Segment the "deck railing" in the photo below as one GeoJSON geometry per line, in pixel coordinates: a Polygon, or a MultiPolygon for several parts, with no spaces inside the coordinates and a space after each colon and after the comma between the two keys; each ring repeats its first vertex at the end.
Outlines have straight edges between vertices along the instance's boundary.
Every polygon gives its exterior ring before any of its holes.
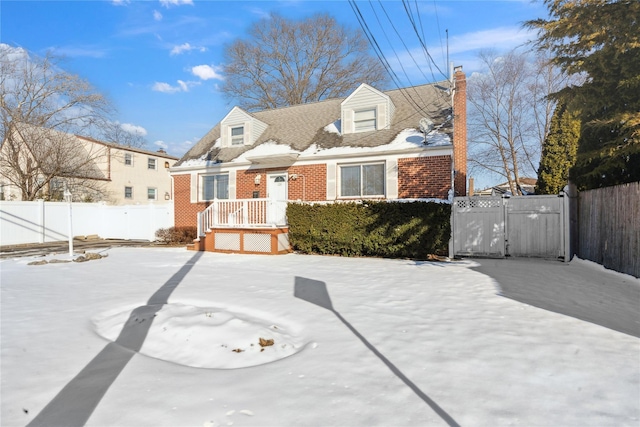
{"type": "Polygon", "coordinates": [[[287,201],[279,201],[268,199],[248,199],[226,200],[217,199],[203,211],[198,213],[198,235],[204,235],[205,232],[213,228],[236,227],[274,227],[287,225],[286,214],[287,201]]]}

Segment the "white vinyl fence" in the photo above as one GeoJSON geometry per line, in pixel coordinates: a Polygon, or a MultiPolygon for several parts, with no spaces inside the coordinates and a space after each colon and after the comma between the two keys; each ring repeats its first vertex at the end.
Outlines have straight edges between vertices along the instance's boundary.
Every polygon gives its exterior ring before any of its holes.
{"type": "MultiPolygon", "coordinates": [[[[71,203],[72,236],[82,236],[97,235],[102,238],[109,239],[143,240],[154,241],[157,229],[168,228],[174,226],[174,215],[173,204],[153,205],[110,206],[100,203],[71,203]]],[[[69,230],[69,202],[46,202],[39,200],[30,202],[22,201],[0,201],[0,245],[53,242],[68,240],[69,230]]]]}
{"type": "Polygon", "coordinates": [[[535,257],[570,260],[569,245],[569,198],[560,196],[527,196],[506,198],[496,197],[474,196],[470,197],[456,197],[452,206],[453,248],[453,256],[503,257],[507,256],[524,257],[535,257]]]}

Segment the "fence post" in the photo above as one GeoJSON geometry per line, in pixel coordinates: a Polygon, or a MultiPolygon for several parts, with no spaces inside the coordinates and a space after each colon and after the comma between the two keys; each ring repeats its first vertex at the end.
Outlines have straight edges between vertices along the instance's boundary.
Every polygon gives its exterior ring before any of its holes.
{"type": "Polygon", "coordinates": [[[201,235],[202,237],[202,225],[201,227],[202,219],[202,212],[197,212],[197,233],[198,239],[201,235]]]}
{"type": "Polygon", "coordinates": [[[38,209],[38,215],[39,239],[39,243],[45,243],[45,207],[43,199],[37,199],[37,205],[36,209],[38,209]]]}
{"type": "Polygon", "coordinates": [[[560,195],[562,198],[562,217],[563,239],[563,250],[564,262],[569,262],[571,259],[571,245],[570,241],[571,237],[570,222],[570,215],[571,211],[570,206],[570,189],[568,185],[561,190],[560,195]]]}

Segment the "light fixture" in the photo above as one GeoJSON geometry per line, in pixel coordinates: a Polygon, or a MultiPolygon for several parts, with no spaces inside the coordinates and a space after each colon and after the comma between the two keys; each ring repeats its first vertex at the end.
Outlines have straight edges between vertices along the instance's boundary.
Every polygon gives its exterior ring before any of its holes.
{"type": "Polygon", "coordinates": [[[260,185],[261,179],[261,175],[259,174],[257,174],[254,179],[255,186],[256,185],[260,185]]]}

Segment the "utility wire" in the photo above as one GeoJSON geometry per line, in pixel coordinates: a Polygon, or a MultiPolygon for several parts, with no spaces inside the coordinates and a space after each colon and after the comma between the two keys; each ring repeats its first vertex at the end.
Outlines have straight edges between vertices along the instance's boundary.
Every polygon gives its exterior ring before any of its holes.
{"type": "Polygon", "coordinates": [[[410,17],[410,21],[415,32],[426,54],[431,62],[440,73],[448,80],[448,76],[444,73],[442,71],[434,60],[429,52],[427,47],[419,32],[415,23],[410,13],[407,9],[406,0],[402,0],[404,7],[410,17]]]}
{"type": "MultiPolygon", "coordinates": [[[[412,97],[407,88],[403,86],[400,79],[384,54],[379,44],[364,17],[360,9],[355,0],[349,0],[349,3],[362,29],[374,50],[381,63],[387,71],[401,94],[407,101],[411,105],[419,112],[428,116],[429,112],[425,109],[430,104],[434,104],[434,102],[426,103],[421,99],[423,105],[421,105],[412,97]]],[[[443,92],[441,95],[448,103],[450,101],[443,92]]]]}

